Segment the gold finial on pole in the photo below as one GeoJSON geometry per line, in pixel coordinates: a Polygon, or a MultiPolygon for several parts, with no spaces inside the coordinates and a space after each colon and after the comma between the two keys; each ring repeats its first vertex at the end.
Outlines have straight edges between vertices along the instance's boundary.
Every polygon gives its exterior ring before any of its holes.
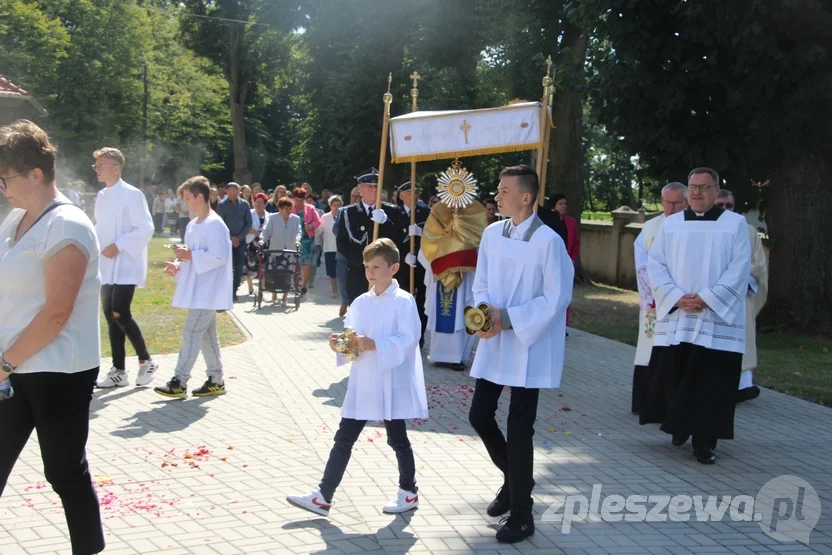
{"type": "MultiPolygon", "coordinates": [[[[390,114],[390,108],[393,98],[390,92],[392,81],[392,73],[388,74],[388,86],[387,91],[383,96],[384,107],[381,140],[377,194],[375,205],[375,209],[380,209],[381,207],[384,174],[386,158],[388,138],[388,130],[390,114]]],[[[379,224],[375,222],[373,230],[373,240],[378,239],[379,231],[379,224]]]]}
{"type": "MultiPolygon", "coordinates": [[[[410,214],[410,225],[416,224],[416,201],[417,197],[416,176],[416,163],[414,160],[411,164],[411,174],[410,179],[411,183],[410,214]]],[[[410,76],[413,83],[413,88],[411,89],[412,105],[412,112],[418,111],[418,106],[417,102],[418,96],[418,82],[422,77],[415,71],[410,76]]],[[[414,295],[415,287],[415,267],[411,266],[409,270],[410,274],[409,292],[414,295]]],[[[411,235],[409,239],[410,247],[410,254],[415,255],[415,236],[411,235]]]]}
{"type": "MultiPolygon", "coordinates": [[[[547,117],[544,140],[544,161],[542,173],[539,177],[542,191],[546,190],[547,175],[548,169],[548,158],[550,143],[551,129],[552,125],[549,120],[547,114],[547,117]]],[[[548,105],[552,107],[555,91],[554,80],[557,68],[551,67],[552,76],[549,80],[548,87],[548,105]]]]}

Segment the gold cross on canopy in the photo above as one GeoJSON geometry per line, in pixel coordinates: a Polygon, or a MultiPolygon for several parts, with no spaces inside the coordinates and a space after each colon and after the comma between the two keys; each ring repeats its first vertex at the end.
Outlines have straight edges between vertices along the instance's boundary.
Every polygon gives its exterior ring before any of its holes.
{"type": "Polygon", "coordinates": [[[410,76],[413,82],[413,87],[416,88],[418,87],[418,82],[421,78],[421,76],[417,73],[419,72],[414,71],[410,76]]]}
{"type": "Polygon", "coordinates": [[[460,126],[460,129],[464,132],[465,138],[465,145],[469,144],[468,141],[468,133],[471,129],[471,125],[467,123],[467,120],[463,120],[463,122],[460,126]]]}

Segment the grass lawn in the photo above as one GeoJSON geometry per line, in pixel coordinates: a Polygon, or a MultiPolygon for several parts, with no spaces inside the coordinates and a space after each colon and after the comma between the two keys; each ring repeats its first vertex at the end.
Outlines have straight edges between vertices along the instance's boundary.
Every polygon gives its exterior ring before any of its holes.
{"type": "MultiPolygon", "coordinates": [[[[782,332],[757,333],[759,366],[755,374],[755,384],[832,407],[832,340],[809,338],[782,332]]],[[[637,339],[637,332],[639,298],[636,292],[603,285],[575,286],[572,305],[570,325],[575,328],[635,346],[637,339]]]]}
{"type": "MultiPolygon", "coordinates": [[[[164,260],[172,260],[172,251],[163,246],[169,240],[155,236],[149,247],[149,263],[146,287],[142,289],[137,289],[132,305],[132,312],[141,329],[151,355],[177,353],[181,346],[182,332],[187,311],[183,309],[172,308],[171,304],[177,283],[164,272],[164,260]]],[[[245,337],[227,313],[219,313],[217,318],[219,340],[222,347],[238,344],[244,341],[245,337]]],[[[102,356],[110,356],[111,354],[106,322],[101,318],[101,334],[102,356]]],[[[136,355],[128,339],[126,346],[128,358],[136,355]]]]}

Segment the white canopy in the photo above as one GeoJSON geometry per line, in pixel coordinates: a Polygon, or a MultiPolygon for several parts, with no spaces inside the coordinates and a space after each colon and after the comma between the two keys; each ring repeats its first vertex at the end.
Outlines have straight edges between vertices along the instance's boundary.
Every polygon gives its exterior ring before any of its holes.
{"type": "Polygon", "coordinates": [[[535,149],[540,147],[543,141],[542,106],[541,102],[523,102],[502,107],[473,110],[431,111],[418,111],[390,119],[390,139],[392,162],[396,163],[442,159],[535,149]]]}

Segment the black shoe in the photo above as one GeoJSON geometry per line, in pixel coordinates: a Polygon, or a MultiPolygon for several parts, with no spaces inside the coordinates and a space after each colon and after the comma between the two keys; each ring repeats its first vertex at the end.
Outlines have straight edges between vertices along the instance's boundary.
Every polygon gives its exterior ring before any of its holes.
{"type": "Polygon", "coordinates": [[[709,465],[716,463],[716,458],[713,451],[712,447],[703,447],[694,450],[694,455],[699,463],[709,465]]]}
{"type": "Polygon", "coordinates": [[[511,506],[508,490],[504,485],[498,492],[494,500],[488,505],[487,510],[488,516],[495,517],[501,516],[510,510],[511,506]]]}
{"type": "Polygon", "coordinates": [[[672,445],[677,446],[681,446],[685,444],[688,440],[690,436],[689,434],[673,434],[672,441],[672,445]]]}
{"type": "Polygon", "coordinates": [[[210,376],[207,381],[198,389],[192,391],[192,396],[202,397],[224,395],[226,391],[224,384],[215,384],[210,376]]]}
{"type": "Polygon", "coordinates": [[[752,387],[742,389],[737,392],[737,403],[739,403],[756,399],[760,394],[760,389],[756,386],[750,386],[752,387]]]}
{"type": "Polygon", "coordinates": [[[183,387],[178,379],[174,377],[164,386],[153,388],[156,393],[169,398],[175,398],[184,399],[186,396],[186,389],[183,387]]]}
{"type": "Polygon", "coordinates": [[[496,536],[497,541],[501,543],[517,543],[533,535],[535,531],[533,515],[511,515],[501,520],[502,527],[497,531],[496,536]]]}
{"type": "Polygon", "coordinates": [[[301,293],[300,291],[301,296],[305,296],[307,292],[307,288],[301,288],[301,293]]]}

